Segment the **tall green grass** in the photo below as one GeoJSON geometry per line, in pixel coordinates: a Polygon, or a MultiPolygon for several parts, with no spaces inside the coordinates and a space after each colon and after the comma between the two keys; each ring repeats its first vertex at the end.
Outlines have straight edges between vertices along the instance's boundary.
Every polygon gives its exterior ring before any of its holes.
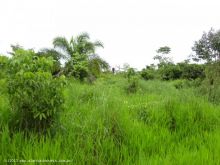
{"type": "MultiPolygon", "coordinates": [[[[116,76],[114,77],[106,77],[97,81],[94,85],[82,84],[78,82],[70,80],[68,86],[64,91],[66,99],[64,112],[61,116],[61,125],[47,135],[42,137],[32,134],[28,137],[20,132],[14,132],[12,133],[8,130],[6,122],[1,123],[0,142],[1,147],[0,154],[0,162],[11,159],[28,160],[69,160],[71,164],[176,164],[220,164],[220,106],[214,105],[208,102],[205,98],[199,97],[194,93],[192,89],[183,89],[179,90],[174,87],[172,83],[157,81],[140,81],[138,91],[133,94],[127,94],[125,87],[128,82],[124,79],[116,76]]],[[[6,95],[1,94],[0,103],[0,108],[1,120],[7,117],[1,116],[9,110],[6,95]]],[[[50,164],[59,164],[57,161],[50,164]]],[[[23,164],[18,162],[13,164],[23,164]]],[[[36,162],[35,164],[41,164],[36,162]]]]}

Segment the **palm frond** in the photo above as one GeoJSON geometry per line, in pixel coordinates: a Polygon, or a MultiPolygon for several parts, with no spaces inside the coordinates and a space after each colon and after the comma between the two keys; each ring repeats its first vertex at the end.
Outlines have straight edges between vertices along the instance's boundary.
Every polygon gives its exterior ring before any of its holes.
{"type": "Polygon", "coordinates": [[[54,48],[59,48],[70,56],[72,55],[73,51],[70,44],[69,43],[65,37],[56,37],[53,41],[54,48]]]}
{"type": "Polygon", "coordinates": [[[101,70],[105,70],[105,71],[109,70],[110,66],[107,62],[98,55],[96,54],[92,54],[94,55],[90,55],[89,58],[89,62],[92,63],[94,62],[98,64],[101,70]]]}
{"type": "Polygon", "coordinates": [[[53,57],[53,59],[58,60],[62,59],[60,58],[66,59],[66,56],[62,54],[62,53],[57,51],[54,49],[46,48],[44,48],[40,50],[37,54],[40,56],[53,57]]]}
{"type": "Polygon", "coordinates": [[[88,33],[86,32],[84,32],[82,33],[76,37],[76,41],[79,42],[77,43],[84,42],[90,39],[90,37],[88,33]]]}
{"type": "Polygon", "coordinates": [[[93,43],[95,47],[100,47],[104,48],[104,44],[100,41],[98,41],[100,40],[96,41],[93,43]]]}

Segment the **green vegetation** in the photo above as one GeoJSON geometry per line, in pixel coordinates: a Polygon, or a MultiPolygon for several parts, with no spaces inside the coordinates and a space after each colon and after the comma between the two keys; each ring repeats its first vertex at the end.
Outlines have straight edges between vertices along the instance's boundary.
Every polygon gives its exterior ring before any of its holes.
{"type": "MultiPolygon", "coordinates": [[[[127,80],[119,77],[106,77],[97,81],[94,85],[80,84],[79,82],[71,81],[64,91],[66,101],[65,106],[65,110],[61,116],[61,129],[53,136],[49,135],[38,138],[34,133],[26,138],[22,132],[16,132],[11,136],[6,124],[2,129],[0,140],[1,140],[1,160],[6,159],[22,159],[26,160],[33,159],[71,160],[76,164],[182,164],[219,164],[220,144],[220,106],[214,105],[210,103],[204,98],[196,96],[190,88],[180,90],[176,89],[171,82],[163,82],[155,80],[146,82],[142,80],[139,83],[139,90],[134,94],[128,96],[123,87],[127,80]]],[[[1,118],[6,115],[8,105],[4,103],[5,96],[1,98],[1,118]]]]}
{"type": "Polygon", "coordinates": [[[65,75],[70,76],[74,76],[74,77],[79,79],[82,81],[89,75],[99,76],[100,73],[102,69],[108,69],[108,64],[98,56],[94,54],[97,47],[104,47],[102,43],[98,41],[93,42],[89,41],[90,37],[87,33],[82,33],[76,37],[72,37],[70,41],[63,37],[56,37],[53,42],[55,52],[66,59],[66,64],[63,70],[65,75]],[[61,51],[55,51],[58,47],[61,51]],[[93,66],[92,68],[90,67],[93,66]]]}
{"type": "MultiPolygon", "coordinates": [[[[171,50],[168,46],[159,48],[155,59],[159,61],[158,65],[153,64],[139,71],[126,65],[124,72],[110,73],[108,63],[95,54],[95,48],[103,45],[99,42],[91,42],[87,32],[73,38],[68,42],[66,38],[58,37],[54,39],[54,49],[43,49],[38,52],[31,50],[26,50],[17,45],[12,47],[11,57],[0,56],[0,164],[23,164],[22,161],[34,160],[43,161],[48,161],[52,164],[61,164],[53,161],[67,161],[71,164],[202,164],[220,164],[220,99],[220,65],[219,60],[209,61],[203,64],[194,64],[187,61],[175,64],[168,56],[171,50]],[[66,61],[62,66],[61,60],[66,61]]],[[[39,161],[31,164],[41,164],[39,161]]]]}
{"type": "Polygon", "coordinates": [[[43,57],[39,57],[35,55],[34,51],[28,50],[19,49],[14,52],[14,56],[10,59],[9,66],[9,70],[10,74],[8,80],[8,92],[10,104],[10,116],[9,127],[13,129],[19,129],[27,131],[36,130],[40,133],[44,131],[54,123],[54,119],[57,114],[61,109],[64,99],[62,95],[62,89],[63,83],[62,77],[58,78],[52,78],[53,63],[52,59],[43,57]]]}

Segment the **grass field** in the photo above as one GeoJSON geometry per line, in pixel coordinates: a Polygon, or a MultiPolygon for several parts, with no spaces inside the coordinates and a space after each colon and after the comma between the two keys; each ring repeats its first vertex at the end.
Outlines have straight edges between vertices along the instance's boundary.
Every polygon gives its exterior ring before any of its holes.
{"type": "MultiPolygon", "coordinates": [[[[15,132],[11,135],[7,125],[9,105],[5,88],[6,83],[2,80],[0,86],[0,148],[0,164],[7,160],[9,164],[22,164],[21,160],[65,160],[72,164],[153,164],[181,164],[185,165],[192,164],[206,165],[211,164],[220,164],[220,106],[208,102],[206,98],[197,94],[195,90],[190,88],[176,89],[172,82],[156,81],[139,81],[139,87],[137,92],[133,94],[128,94],[125,89],[128,83],[126,79],[116,76],[107,76],[96,81],[94,85],[83,84],[76,81],[70,80],[64,91],[66,100],[65,105],[65,109],[61,115],[61,126],[56,127],[56,135],[53,129],[49,135],[39,137],[32,133],[28,137],[20,132],[15,132]],[[18,159],[16,163],[13,159],[18,159]]],[[[60,164],[60,162],[51,162],[51,164],[60,164]]],[[[34,164],[41,164],[39,161],[34,164]]]]}

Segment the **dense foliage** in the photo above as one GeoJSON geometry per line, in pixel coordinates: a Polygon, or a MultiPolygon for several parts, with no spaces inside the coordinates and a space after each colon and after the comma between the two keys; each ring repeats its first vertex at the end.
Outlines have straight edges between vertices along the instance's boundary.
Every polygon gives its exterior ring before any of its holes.
{"type": "Polygon", "coordinates": [[[155,66],[148,66],[141,71],[140,73],[142,77],[146,80],[148,80],[158,78],[164,80],[170,80],[181,79],[194,80],[198,78],[204,79],[205,77],[205,66],[200,64],[191,64],[183,62],[182,63],[174,64],[172,63],[166,64],[156,69],[155,66]]]}
{"type": "Polygon", "coordinates": [[[11,119],[9,124],[12,130],[13,129],[19,130],[18,129],[27,131],[30,130],[34,130],[40,132],[44,131],[48,128],[52,126],[57,120],[58,114],[62,109],[62,105],[64,101],[62,94],[62,90],[64,82],[64,78],[53,78],[52,74],[53,68],[53,60],[50,58],[42,57],[38,57],[35,52],[30,50],[19,49],[14,52],[14,56],[10,59],[9,64],[9,73],[10,73],[8,81],[8,91],[11,109],[11,119]]]}
{"type": "Polygon", "coordinates": [[[0,56],[0,79],[4,78],[5,76],[6,78],[7,73],[8,63],[9,59],[5,56],[0,56]]]}
{"type": "Polygon", "coordinates": [[[213,29],[211,29],[208,33],[204,32],[200,40],[196,41],[195,42],[193,48],[192,46],[192,50],[196,53],[193,55],[192,54],[193,60],[197,61],[202,60],[203,60],[207,62],[218,61],[220,60],[220,30],[216,31],[213,29]]]}

